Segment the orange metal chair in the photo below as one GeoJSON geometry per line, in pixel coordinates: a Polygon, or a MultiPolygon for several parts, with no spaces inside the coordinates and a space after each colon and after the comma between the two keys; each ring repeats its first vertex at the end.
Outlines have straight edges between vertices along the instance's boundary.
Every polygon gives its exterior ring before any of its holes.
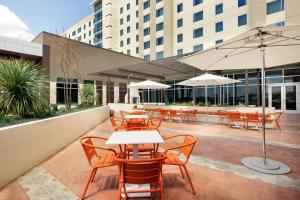
{"type": "Polygon", "coordinates": [[[183,119],[189,121],[194,120],[192,121],[197,121],[196,114],[197,114],[197,110],[196,109],[194,110],[187,110],[183,111],[185,110],[182,111],[183,119]]]}
{"type": "Polygon", "coordinates": [[[242,123],[242,127],[244,130],[245,125],[245,121],[240,112],[228,112],[228,122],[229,128],[233,127],[235,124],[235,122],[242,123]]]}
{"type": "Polygon", "coordinates": [[[149,118],[147,125],[148,130],[149,129],[153,129],[158,131],[159,133],[159,129],[160,127],[162,122],[162,118],[156,118],[158,119],[154,118],[149,118]]]}
{"type": "Polygon", "coordinates": [[[274,112],[276,113],[272,113],[268,115],[270,116],[266,115],[266,122],[274,122],[277,128],[281,131],[281,127],[279,121],[280,118],[282,114],[282,112],[274,112]]]}
{"type": "Polygon", "coordinates": [[[123,119],[127,114],[128,116],[130,113],[126,111],[120,111],[120,113],[123,119]]]}
{"type": "Polygon", "coordinates": [[[182,118],[181,112],[183,111],[179,110],[170,110],[170,119],[175,121],[176,120],[180,121],[182,119],[181,116],[182,118]]]}
{"type": "Polygon", "coordinates": [[[249,122],[256,123],[256,127],[258,128],[261,121],[261,120],[258,113],[257,112],[255,113],[246,113],[245,123],[246,125],[246,129],[249,129],[249,122]]]}
{"type": "Polygon", "coordinates": [[[95,146],[92,140],[102,141],[106,141],[107,139],[102,137],[92,136],[85,136],[80,139],[80,142],[84,150],[88,162],[92,169],[91,170],[87,181],[85,185],[81,195],[81,199],[84,199],[87,190],[90,183],[93,182],[95,176],[98,169],[101,168],[113,166],[117,165],[115,159],[117,155],[117,153],[114,149],[101,146],[95,146]],[[99,154],[98,155],[97,150],[101,150],[110,152],[111,153],[103,154],[99,154]]]}
{"type": "Polygon", "coordinates": [[[168,165],[177,165],[179,168],[181,172],[182,177],[184,178],[184,175],[182,169],[182,167],[185,171],[192,189],[193,194],[196,194],[195,190],[188,172],[186,166],[186,164],[188,161],[192,152],[196,142],[196,138],[192,135],[188,134],[180,134],[173,136],[165,138],[164,139],[166,143],[168,141],[166,140],[174,139],[183,138],[183,143],[179,145],[174,146],[167,148],[164,152],[164,156],[165,154],[167,158],[164,160],[163,164],[168,165]],[[179,154],[183,154],[185,156],[185,160],[184,161],[179,158],[179,154]],[[179,153],[170,152],[170,151],[174,151],[172,150],[179,150],[179,153]]]}
{"type": "Polygon", "coordinates": [[[126,121],[124,119],[120,118],[113,116],[115,117],[110,117],[110,120],[113,127],[115,131],[117,131],[121,129],[126,129],[127,125],[126,127],[126,121]]]}
{"type": "Polygon", "coordinates": [[[170,118],[170,110],[168,109],[159,109],[159,113],[161,118],[164,120],[169,120],[170,118]]]}
{"type": "Polygon", "coordinates": [[[218,110],[217,113],[219,117],[218,124],[221,124],[222,126],[224,119],[226,119],[226,111],[218,110]]]}
{"type": "Polygon", "coordinates": [[[121,199],[122,192],[127,199],[129,193],[145,193],[150,192],[153,200],[155,193],[160,192],[162,200],[164,200],[164,189],[162,173],[162,161],[167,158],[162,155],[157,153],[155,158],[147,159],[130,160],[119,158],[116,159],[119,165],[120,170],[119,187],[119,200],[121,199]],[[151,189],[133,190],[126,190],[125,184],[150,184],[151,189]]]}

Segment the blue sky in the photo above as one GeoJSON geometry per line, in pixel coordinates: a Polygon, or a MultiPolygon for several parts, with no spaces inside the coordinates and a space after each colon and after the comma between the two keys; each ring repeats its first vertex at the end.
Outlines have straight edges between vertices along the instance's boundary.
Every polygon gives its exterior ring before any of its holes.
{"type": "MultiPolygon", "coordinates": [[[[34,36],[38,34],[42,31],[45,31],[55,33],[60,33],[64,30],[68,28],[92,12],[92,7],[88,6],[91,0],[0,0],[0,5],[6,7],[18,17],[28,28],[30,33],[34,36]]],[[[4,30],[5,26],[0,23],[0,29],[4,30]]],[[[8,16],[4,24],[11,19],[8,16]]],[[[16,23],[15,21],[10,23],[16,23]]],[[[1,18],[1,12],[0,15],[1,18]]]]}

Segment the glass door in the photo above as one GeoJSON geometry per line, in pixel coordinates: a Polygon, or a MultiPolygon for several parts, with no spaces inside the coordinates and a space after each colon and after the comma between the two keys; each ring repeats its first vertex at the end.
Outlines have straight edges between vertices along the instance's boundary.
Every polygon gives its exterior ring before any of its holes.
{"type": "Polygon", "coordinates": [[[289,83],[291,84],[284,84],[283,89],[284,87],[284,100],[283,104],[284,108],[284,111],[289,112],[295,112],[300,111],[299,108],[300,107],[299,104],[299,85],[294,83],[289,83]]]}
{"type": "Polygon", "coordinates": [[[282,86],[280,85],[275,85],[270,87],[269,98],[269,103],[270,107],[274,107],[277,110],[282,110],[282,86]]]}

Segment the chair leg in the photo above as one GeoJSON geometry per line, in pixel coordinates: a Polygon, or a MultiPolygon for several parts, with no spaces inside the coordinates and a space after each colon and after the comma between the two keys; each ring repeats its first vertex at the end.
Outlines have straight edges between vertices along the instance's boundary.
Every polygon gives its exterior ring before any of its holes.
{"type": "Polygon", "coordinates": [[[88,188],[88,187],[90,183],[95,170],[97,169],[95,168],[93,168],[92,171],[91,171],[89,176],[88,179],[85,184],[84,189],[81,195],[81,199],[84,199],[84,197],[88,188]]]}
{"type": "Polygon", "coordinates": [[[160,177],[161,181],[160,185],[161,193],[161,199],[164,200],[165,199],[164,194],[164,188],[162,175],[161,173],[161,179],[160,177]]]}
{"type": "Polygon", "coordinates": [[[275,120],[275,122],[277,126],[277,127],[281,132],[281,128],[279,122],[275,120]]]}
{"type": "Polygon", "coordinates": [[[97,167],[94,172],[92,177],[91,182],[93,182],[98,169],[97,167]]]}
{"type": "Polygon", "coordinates": [[[182,169],[180,165],[178,165],[183,179],[185,179],[182,169]]]}
{"type": "Polygon", "coordinates": [[[184,168],[188,178],[190,184],[192,189],[193,194],[195,195],[196,193],[193,185],[190,177],[185,165],[182,165],[183,169],[184,168]]]}

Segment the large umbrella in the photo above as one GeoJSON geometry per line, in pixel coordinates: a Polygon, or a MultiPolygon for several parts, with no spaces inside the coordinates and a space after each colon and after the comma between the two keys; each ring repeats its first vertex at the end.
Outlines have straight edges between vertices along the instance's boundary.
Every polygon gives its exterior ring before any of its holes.
{"type": "MultiPolygon", "coordinates": [[[[262,115],[265,116],[265,68],[300,62],[300,58],[299,54],[300,50],[300,25],[295,26],[275,27],[256,27],[238,36],[233,38],[222,44],[202,52],[196,53],[192,55],[184,57],[180,61],[206,71],[210,70],[241,69],[252,69],[261,67],[262,77],[262,115]]],[[[265,120],[263,116],[262,124],[263,148],[263,157],[250,157],[242,159],[242,163],[249,168],[265,173],[278,174],[288,173],[291,169],[283,163],[269,159],[268,160],[266,155],[265,134],[265,120]]]]}
{"type": "Polygon", "coordinates": [[[207,73],[206,73],[199,76],[177,83],[177,85],[196,86],[205,86],[205,96],[206,100],[205,101],[207,107],[207,86],[212,85],[223,85],[236,83],[240,81],[225,77],[211,74],[207,73]]]}
{"type": "Polygon", "coordinates": [[[149,102],[149,90],[152,89],[165,89],[171,87],[171,86],[156,82],[149,80],[145,80],[147,81],[143,81],[141,82],[135,83],[128,85],[128,88],[143,89],[147,89],[148,91],[148,104],[149,102]]]}

